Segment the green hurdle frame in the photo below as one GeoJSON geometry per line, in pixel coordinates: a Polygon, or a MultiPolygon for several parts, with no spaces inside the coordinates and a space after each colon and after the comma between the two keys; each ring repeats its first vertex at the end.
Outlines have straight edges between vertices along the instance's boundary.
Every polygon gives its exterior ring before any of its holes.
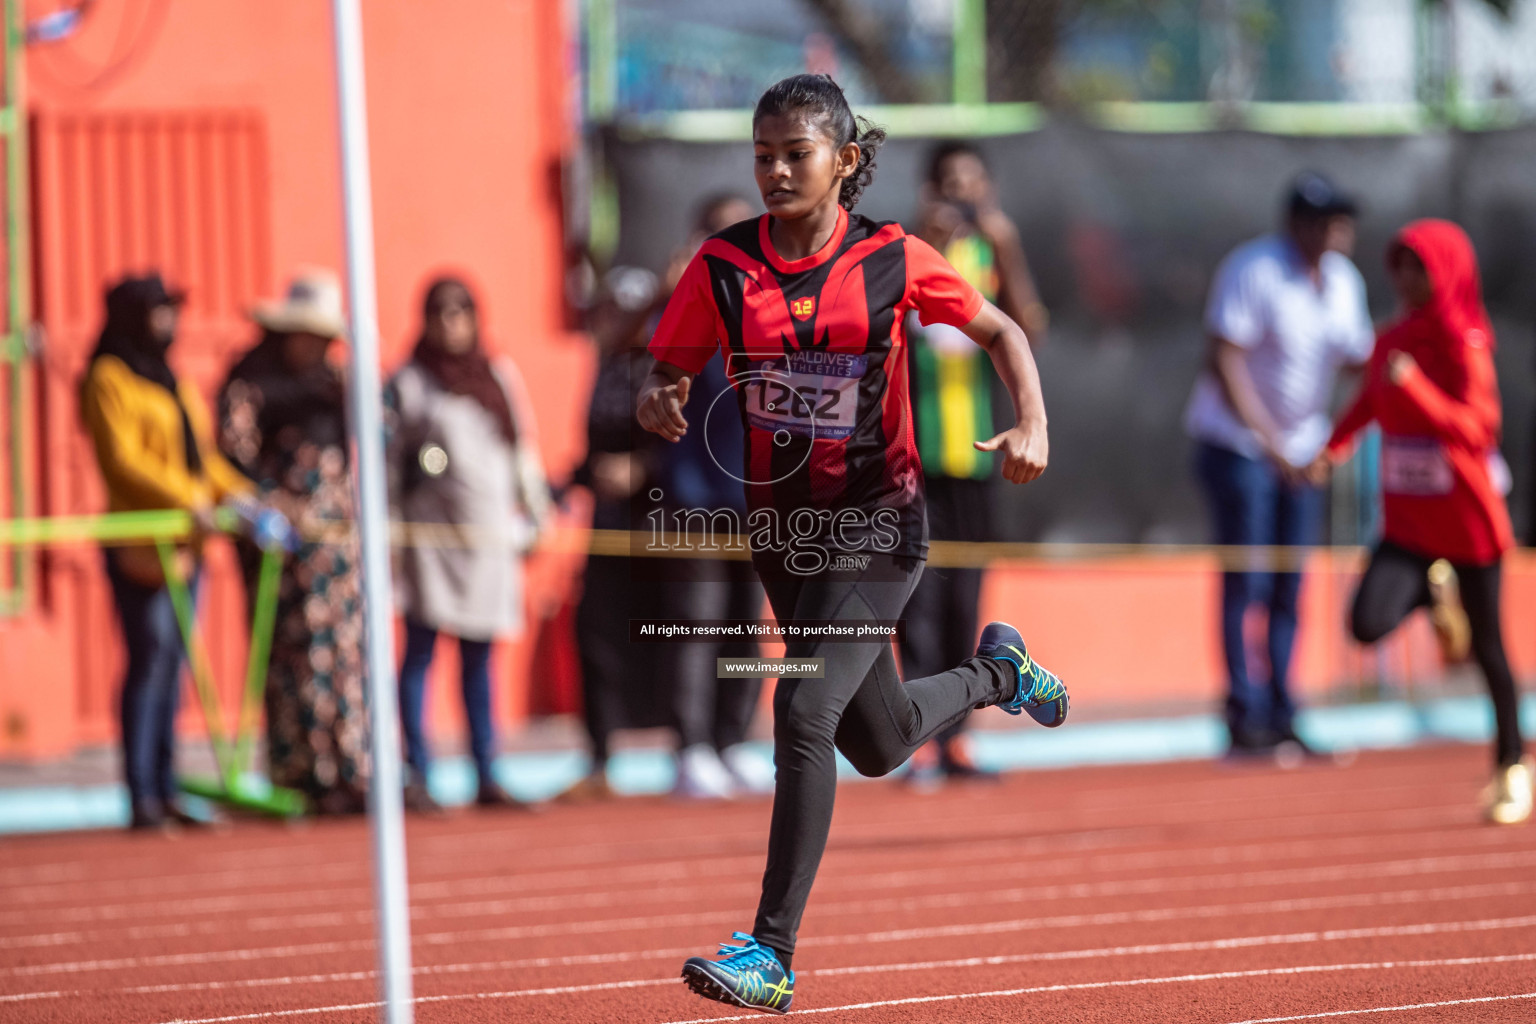
{"type": "Polygon", "coordinates": [[[223,711],[197,621],[195,603],[186,579],[177,570],[174,545],[163,536],[155,541],[185,646],[188,664],[201,707],[218,769],[218,778],[181,777],[178,782],[184,792],[241,809],[287,818],[299,817],[307,810],[307,797],[298,790],[274,785],[249,769],[255,733],[264,697],[276,616],[277,599],[284,552],[275,546],[262,551],[257,587],[252,604],[252,621],[245,684],[232,736],[226,729],[223,711]]]}
{"type": "MultiPolygon", "coordinates": [[[[275,786],[249,768],[266,687],[284,552],[276,547],[263,550],[251,612],[251,634],[244,689],[232,734],[228,731],[197,621],[195,605],[188,583],[176,568],[175,543],[193,534],[192,516],[184,510],[152,510],[58,517],[0,519],[0,553],[61,544],[94,543],[105,546],[154,543],[165,575],[218,771],[217,779],[183,778],[177,781],[184,792],[232,806],[284,818],[300,816],[307,810],[307,797],[297,790],[275,786]]],[[[215,513],[216,527],[232,533],[238,522],[233,512],[224,509],[215,513]]]]}

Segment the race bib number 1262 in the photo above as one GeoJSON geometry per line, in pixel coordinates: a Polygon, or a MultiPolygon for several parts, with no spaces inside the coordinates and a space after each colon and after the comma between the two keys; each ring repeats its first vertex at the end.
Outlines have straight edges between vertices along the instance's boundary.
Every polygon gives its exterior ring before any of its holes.
{"type": "Polygon", "coordinates": [[[854,430],[859,383],[867,367],[867,356],[820,350],[808,350],[753,365],[754,374],[746,383],[748,417],[752,428],[772,432],[783,430],[798,436],[832,440],[846,438],[854,430]]]}

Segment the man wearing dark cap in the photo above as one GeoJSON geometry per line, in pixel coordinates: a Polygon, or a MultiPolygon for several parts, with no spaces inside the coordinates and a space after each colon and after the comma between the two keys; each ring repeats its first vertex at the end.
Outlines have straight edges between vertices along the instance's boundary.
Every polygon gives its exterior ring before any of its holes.
{"type": "MultiPolygon", "coordinates": [[[[1340,368],[1361,366],[1375,343],[1362,278],[1345,253],[1352,244],[1355,203],[1323,175],[1307,171],[1296,178],[1288,194],[1283,230],[1249,241],[1228,255],[1217,271],[1204,317],[1211,351],[1188,406],[1185,426],[1196,443],[1196,467],[1212,510],[1217,542],[1223,545],[1296,546],[1316,543],[1322,518],[1322,493],[1304,474],[1329,437],[1329,403],[1340,368]]],[[[1295,707],[1288,690],[1288,671],[1296,629],[1300,572],[1276,570],[1269,560],[1255,559],[1249,570],[1224,573],[1221,630],[1229,682],[1226,710],[1232,754],[1265,753],[1283,744],[1306,751],[1293,726],[1295,707]],[[1254,604],[1268,609],[1267,678],[1257,678],[1245,643],[1244,618],[1254,604]]]]}

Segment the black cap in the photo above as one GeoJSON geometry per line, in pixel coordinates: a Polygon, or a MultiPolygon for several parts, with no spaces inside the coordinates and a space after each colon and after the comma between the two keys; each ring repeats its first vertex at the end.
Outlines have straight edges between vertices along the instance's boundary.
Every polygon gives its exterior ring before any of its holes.
{"type": "Polygon", "coordinates": [[[1358,208],[1355,199],[1342,191],[1327,177],[1314,171],[1304,171],[1296,177],[1291,186],[1288,201],[1288,210],[1291,216],[1305,216],[1356,215],[1358,208]]]}
{"type": "Polygon", "coordinates": [[[106,296],[106,304],[109,312],[147,311],[161,305],[181,305],[186,299],[185,291],[168,289],[159,272],[152,272],[140,277],[126,276],[111,287],[106,296]]]}

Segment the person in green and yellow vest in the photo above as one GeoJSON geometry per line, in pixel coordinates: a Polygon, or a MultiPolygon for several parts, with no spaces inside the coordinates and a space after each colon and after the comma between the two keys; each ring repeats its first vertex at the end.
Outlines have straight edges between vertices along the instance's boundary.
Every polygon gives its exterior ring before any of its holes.
{"type": "MultiPolygon", "coordinates": [[[[992,455],[976,450],[973,443],[995,435],[991,397],[994,373],[987,353],[960,331],[942,324],[922,328],[914,316],[909,322],[909,378],[919,453],[924,472],[930,533],[932,540],[990,541],[992,455]]],[[[1022,326],[1035,347],[1044,340],[1049,315],[1037,295],[1015,224],[998,206],[989,170],[978,148],[964,141],[950,141],[939,144],[931,153],[916,234],[944,255],[968,282],[1022,326]]],[[[904,630],[900,645],[904,675],[917,678],[937,673],[967,657],[976,645],[982,569],[928,566],[903,612],[904,630]]],[[[913,781],[986,777],[970,756],[963,719],[940,734],[913,758],[913,781]]]]}

